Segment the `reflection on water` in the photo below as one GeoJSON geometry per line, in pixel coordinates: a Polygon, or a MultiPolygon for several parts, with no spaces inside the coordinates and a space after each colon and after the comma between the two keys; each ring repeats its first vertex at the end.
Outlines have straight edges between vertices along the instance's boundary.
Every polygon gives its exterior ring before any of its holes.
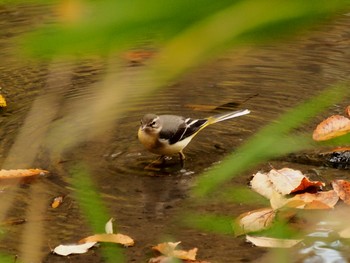
{"type": "MultiPolygon", "coordinates": [[[[251,261],[266,250],[249,246],[242,239],[208,234],[181,226],[177,220],[182,208],[190,205],[186,202],[195,177],[201,172],[224,158],[268,122],[275,119],[283,112],[330,85],[349,80],[350,66],[349,38],[350,34],[350,17],[340,16],[333,24],[324,26],[294,40],[227,53],[187,74],[181,79],[154,93],[139,98],[130,90],[130,104],[120,101],[126,111],[111,126],[96,138],[80,141],[77,147],[58,156],[51,156],[46,144],[41,144],[40,153],[33,164],[52,171],[52,177],[47,180],[46,195],[48,199],[64,193],[67,197],[63,207],[54,211],[49,209],[44,217],[48,240],[53,246],[65,241],[70,242],[90,233],[85,225],[78,234],[76,228],[81,226],[82,219],[67,182],[67,168],[78,161],[90,164],[95,180],[112,216],[116,218],[120,229],[137,240],[137,245],[125,251],[130,261],[141,262],[147,253],[146,248],[169,236],[182,241],[185,247],[198,246],[201,256],[209,261],[232,262],[251,261]],[[147,171],[142,168],[157,157],[145,151],[136,138],[136,134],[141,116],[148,112],[159,114],[171,113],[195,118],[206,117],[221,110],[220,105],[228,106],[230,110],[247,107],[253,113],[244,117],[216,124],[202,131],[185,150],[186,158],[186,171],[181,171],[176,155],[161,171],[147,171]]],[[[14,9],[1,8],[0,45],[3,55],[0,67],[0,85],[9,104],[8,109],[0,114],[0,163],[3,165],[33,103],[45,88],[50,75],[48,65],[35,63],[13,55],[15,49],[10,42],[14,37],[30,30],[30,25],[38,22],[37,17],[44,17],[45,13],[42,8],[23,8],[14,9]]],[[[128,81],[145,66],[132,67],[122,62],[114,64],[101,58],[90,58],[75,65],[69,70],[70,82],[63,87],[59,106],[51,120],[50,128],[56,127],[67,115],[73,111],[77,101],[86,107],[86,118],[98,123],[112,116],[103,116],[99,120],[89,115],[89,109],[96,106],[95,91],[100,89],[107,71],[120,74],[128,81]]],[[[339,242],[326,243],[318,239],[313,245],[300,251],[305,257],[304,262],[327,262],[331,258],[333,262],[342,258],[338,251],[341,247],[339,242]]],[[[204,211],[235,216],[248,209],[238,204],[208,205],[199,209],[204,211]]],[[[28,189],[20,189],[14,199],[17,204],[10,213],[15,217],[24,217],[26,205],[30,205],[28,189]]],[[[18,235],[22,230],[22,226],[11,226],[2,247],[6,252],[18,252],[18,235]]],[[[319,169],[317,166],[295,164],[281,161],[273,163],[275,167],[290,166],[304,170],[319,169]]],[[[346,172],[329,169],[321,169],[321,176],[344,177],[348,176],[346,172]]],[[[68,131],[52,136],[54,145],[64,145],[68,131]]],[[[250,174],[244,174],[231,184],[245,185],[250,174]]],[[[311,130],[325,114],[304,127],[305,131],[311,130]]],[[[344,105],[334,105],[329,112],[338,113],[343,111],[344,105]]],[[[57,257],[49,255],[46,262],[63,262],[57,257]]],[[[86,262],[84,257],[74,257],[74,262],[86,262]]],[[[74,127],[81,125],[82,119],[72,121],[74,127]]],[[[83,138],[87,134],[77,134],[83,138]]]]}

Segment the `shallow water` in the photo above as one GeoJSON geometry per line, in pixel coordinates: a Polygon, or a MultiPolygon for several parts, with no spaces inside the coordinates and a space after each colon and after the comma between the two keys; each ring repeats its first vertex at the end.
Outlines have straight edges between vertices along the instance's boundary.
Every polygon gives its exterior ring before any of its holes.
{"type": "MultiPolygon", "coordinates": [[[[208,233],[181,225],[179,217],[184,208],[192,208],[198,211],[233,216],[254,209],[254,205],[208,203],[197,207],[188,203],[191,187],[199,174],[219,162],[262,127],[287,110],[332,84],[350,79],[350,52],[349,48],[350,26],[350,16],[340,15],[334,22],[324,25],[292,40],[236,51],[230,51],[188,73],[179,80],[156,93],[139,98],[133,97],[133,106],[126,105],[125,110],[115,124],[97,138],[82,141],[78,146],[58,157],[46,153],[44,145],[34,159],[34,165],[51,171],[51,176],[41,181],[42,200],[45,204],[45,216],[38,218],[30,217],[30,207],[36,207],[35,198],[31,196],[31,186],[24,186],[17,190],[12,207],[5,219],[25,219],[29,222],[21,224],[7,224],[4,240],[0,245],[1,250],[14,255],[29,242],[18,238],[26,230],[25,225],[38,221],[44,222],[43,244],[50,244],[42,248],[46,262],[101,262],[97,249],[86,254],[64,258],[49,254],[49,245],[55,246],[61,243],[73,242],[91,233],[80,213],[67,179],[69,167],[81,161],[88,164],[99,191],[112,216],[117,219],[119,230],[136,239],[136,246],[124,250],[128,262],[143,262],[150,254],[150,247],[171,236],[174,240],[181,240],[184,248],[199,247],[199,258],[214,262],[252,262],[266,253],[265,249],[253,247],[242,238],[208,233]],[[137,140],[136,134],[140,119],[147,111],[161,114],[170,113],[193,117],[204,117],[220,111],[214,107],[228,104],[227,110],[235,110],[239,108],[249,108],[253,113],[238,119],[217,124],[202,131],[184,151],[187,157],[185,171],[181,171],[176,155],[161,171],[150,171],[143,168],[156,157],[146,152],[137,140]],[[66,195],[63,205],[57,209],[50,209],[49,200],[58,195],[66,195]]],[[[47,85],[52,65],[40,64],[16,55],[11,41],[17,36],[29,31],[32,25],[38,23],[47,16],[47,7],[36,7],[21,6],[12,8],[4,7],[0,8],[0,42],[2,61],[0,68],[0,91],[7,99],[9,107],[0,114],[0,163],[9,168],[6,159],[9,155],[9,150],[18,137],[28,112],[34,101],[47,85]]],[[[91,58],[69,67],[65,63],[55,66],[62,72],[72,74],[68,82],[63,82],[57,92],[62,95],[59,110],[53,121],[53,125],[67,114],[73,106],[75,101],[80,100],[88,108],[94,105],[94,95],[88,87],[100,81],[104,76],[108,62],[100,58],[91,58]]],[[[307,172],[316,170],[321,178],[328,179],[349,177],[347,171],[299,163],[297,159],[286,158],[249,169],[250,171],[233,180],[228,184],[239,187],[246,186],[251,174],[261,169],[269,169],[270,165],[279,168],[287,166],[307,172]]],[[[329,245],[319,245],[320,239],[309,246],[310,251],[305,247],[296,252],[299,256],[294,259],[299,262],[327,262],[323,261],[313,261],[320,247],[326,247],[319,254],[337,255],[332,258],[345,261],[348,248],[329,245]]],[[[311,132],[317,122],[330,114],[342,113],[346,102],[334,106],[326,113],[316,118],[302,129],[311,132]]],[[[145,66],[120,63],[117,68],[130,78],[145,66]]],[[[57,144],[62,144],[62,137],[58,137],[57,144]]]]}

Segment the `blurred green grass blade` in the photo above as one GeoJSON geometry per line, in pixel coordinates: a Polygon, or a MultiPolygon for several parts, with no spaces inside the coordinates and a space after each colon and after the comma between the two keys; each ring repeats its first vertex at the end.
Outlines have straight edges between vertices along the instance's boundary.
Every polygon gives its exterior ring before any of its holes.
{"type": "Polygon", "coordinates": [[[247,187],[243,187],[235,186],[236,187],[231,187],[227,189],[221,189],[220,193],[217,193],[214,200],[211,199],[213,198],[207,198],[209,199],[205,201],[207,202],[218,202],[222,201],[227,202],[233,202],[238,204],[251,205],[255,206],[259,205],[264,206],[268,206],[270,205],[270,201],[266,199],[266,198],[247,187]]]}
{"type": "Polygon", "coordinates": [[[294,129],[299,127],[311,118],[322,111],[326,108],[342,100],[350,93],[350,89],[344,85],[339,85],[326,90],[314,98],[296,107],[283,115],[275,122],[265,127],[261,130],[234,153],[225,160],[218,166],[200,176],[197,181],[197,184],[193,191],[196,196],[205,196],[232,177],[237,175],[247,169],[252,167],[257,164],[270,158],[280,156],[287,153],[301,150],[310,147],[314,143],[311,139],[311,131],[308,137],[298,135],[286,136],[294,129]]]}
{"type": "MultiPolygon", "coordinates": [[[[72,176],[71,183],[75,190],[74,194],[84,215],[84,218],[87,219],[89,224],[92,229],[94,234],[101,233],[105,233],[105,225],[110,218],[110,217],[104,204],[99,195],[95,185],[91,178],[90,173],[86,166],[80,164],[72,168],[70,172],[72,176]]],[[[114,244],[102,244],[102,253],[105,258],[108,262],[116,262],[118,263],[125,262],[124,257],[120,248],[114,244]]]]}
{"type": "Polygon", "coordinates": [[[165,52],[170,55],[169,61],[177,62],[179,54],[189,58],[183,58],[182,67],[186,67],[208,56],[215,50],[222,50],[229,45],[242,39],[275,38],[282,34],[290,33],[326,17],[347,7],[349,1],[343,0],[307,0],[259,0],[237,1],[185,0],[169,1],[153,0],[145,1],[141,0],[123,1],[103,0],[105,1],[87,1],[83,2],[82,10],[76,10],[78,18],[70,22],[64,21],[60,24],[47,26],[37,31],[26,41],[26,45],[34,55],[80,54],[82,55],[86,52],[103,53],[122,48],[138,40],[157,38],[163,40],[170,40],[165,52]],[[79,12],[83,14],[79,18],[79,12]]]}
{"type": "Polygon", "coordinates": [[[183,223],[188,226],[196,228],[206,232],[216,233],[223,234],[233,234],[232,224],[233,218],[229,217],[230,216],[215,215],[206,213],[204,214],[188,212],[189,213],[186,213],[183,219],[183,223]]]}
{"type": "Polygon", "coordinates": [[[18,258],[17,257],[13,255],[9,255],[2,253],[0,253],[0,262],[3,263],[15,263],[13,262],[21,263],[21,261],[16,259],[18,258]]]}
{"type": "Polygon", "coordinates": [[[167,1],[153,0],[145,1],[141,0],[127,1],[102,0],[104,1],[83,1],[80,9],[75,10],[77,14],[77,19],[70,21],[63,20],[59,24],[42,27],[32,34],[26,43],[34,55],[53,55],[70,53],[84,55],[85,52],[98,53],[108,53],[112,50],[118,50],[136,42],[159,38],[163,40],[180,32],[190,25],[207,16],[232,4],[230,0],[214,1],[204,0],[201,2],[194,0],[185,0],[167,1]],[[78,17],[81,12],[82,16],[78,17]]]}
{"type": "Polygon", "coordinates": [[[349,133],[342,136],[331,139],[330,140],[317,142],[316,145],[321,146],[330,146],[334,147],[341,146],[349,146],[350,144],[350,133],[349,133]]]}

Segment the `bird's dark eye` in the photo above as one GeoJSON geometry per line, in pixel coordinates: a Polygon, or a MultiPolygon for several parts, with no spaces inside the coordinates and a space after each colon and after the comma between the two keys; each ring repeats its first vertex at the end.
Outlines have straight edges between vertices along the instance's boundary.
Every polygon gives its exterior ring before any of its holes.
{"type": "Polygon", "coordinates": [[[156,125],[156,121],[152,121],[154,122],[150,123],[151,128],[152,127],[156,125]]]}

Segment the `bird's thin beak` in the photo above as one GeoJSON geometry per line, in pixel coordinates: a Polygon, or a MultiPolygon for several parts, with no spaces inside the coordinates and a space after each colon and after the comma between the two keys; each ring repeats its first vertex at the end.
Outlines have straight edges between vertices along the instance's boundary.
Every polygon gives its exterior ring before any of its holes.
{"type": "Polygon", "coordinates": [[[143,132],[144,131],[146,127],[146,125],[141,125],[140,128],[143,132]]]}

